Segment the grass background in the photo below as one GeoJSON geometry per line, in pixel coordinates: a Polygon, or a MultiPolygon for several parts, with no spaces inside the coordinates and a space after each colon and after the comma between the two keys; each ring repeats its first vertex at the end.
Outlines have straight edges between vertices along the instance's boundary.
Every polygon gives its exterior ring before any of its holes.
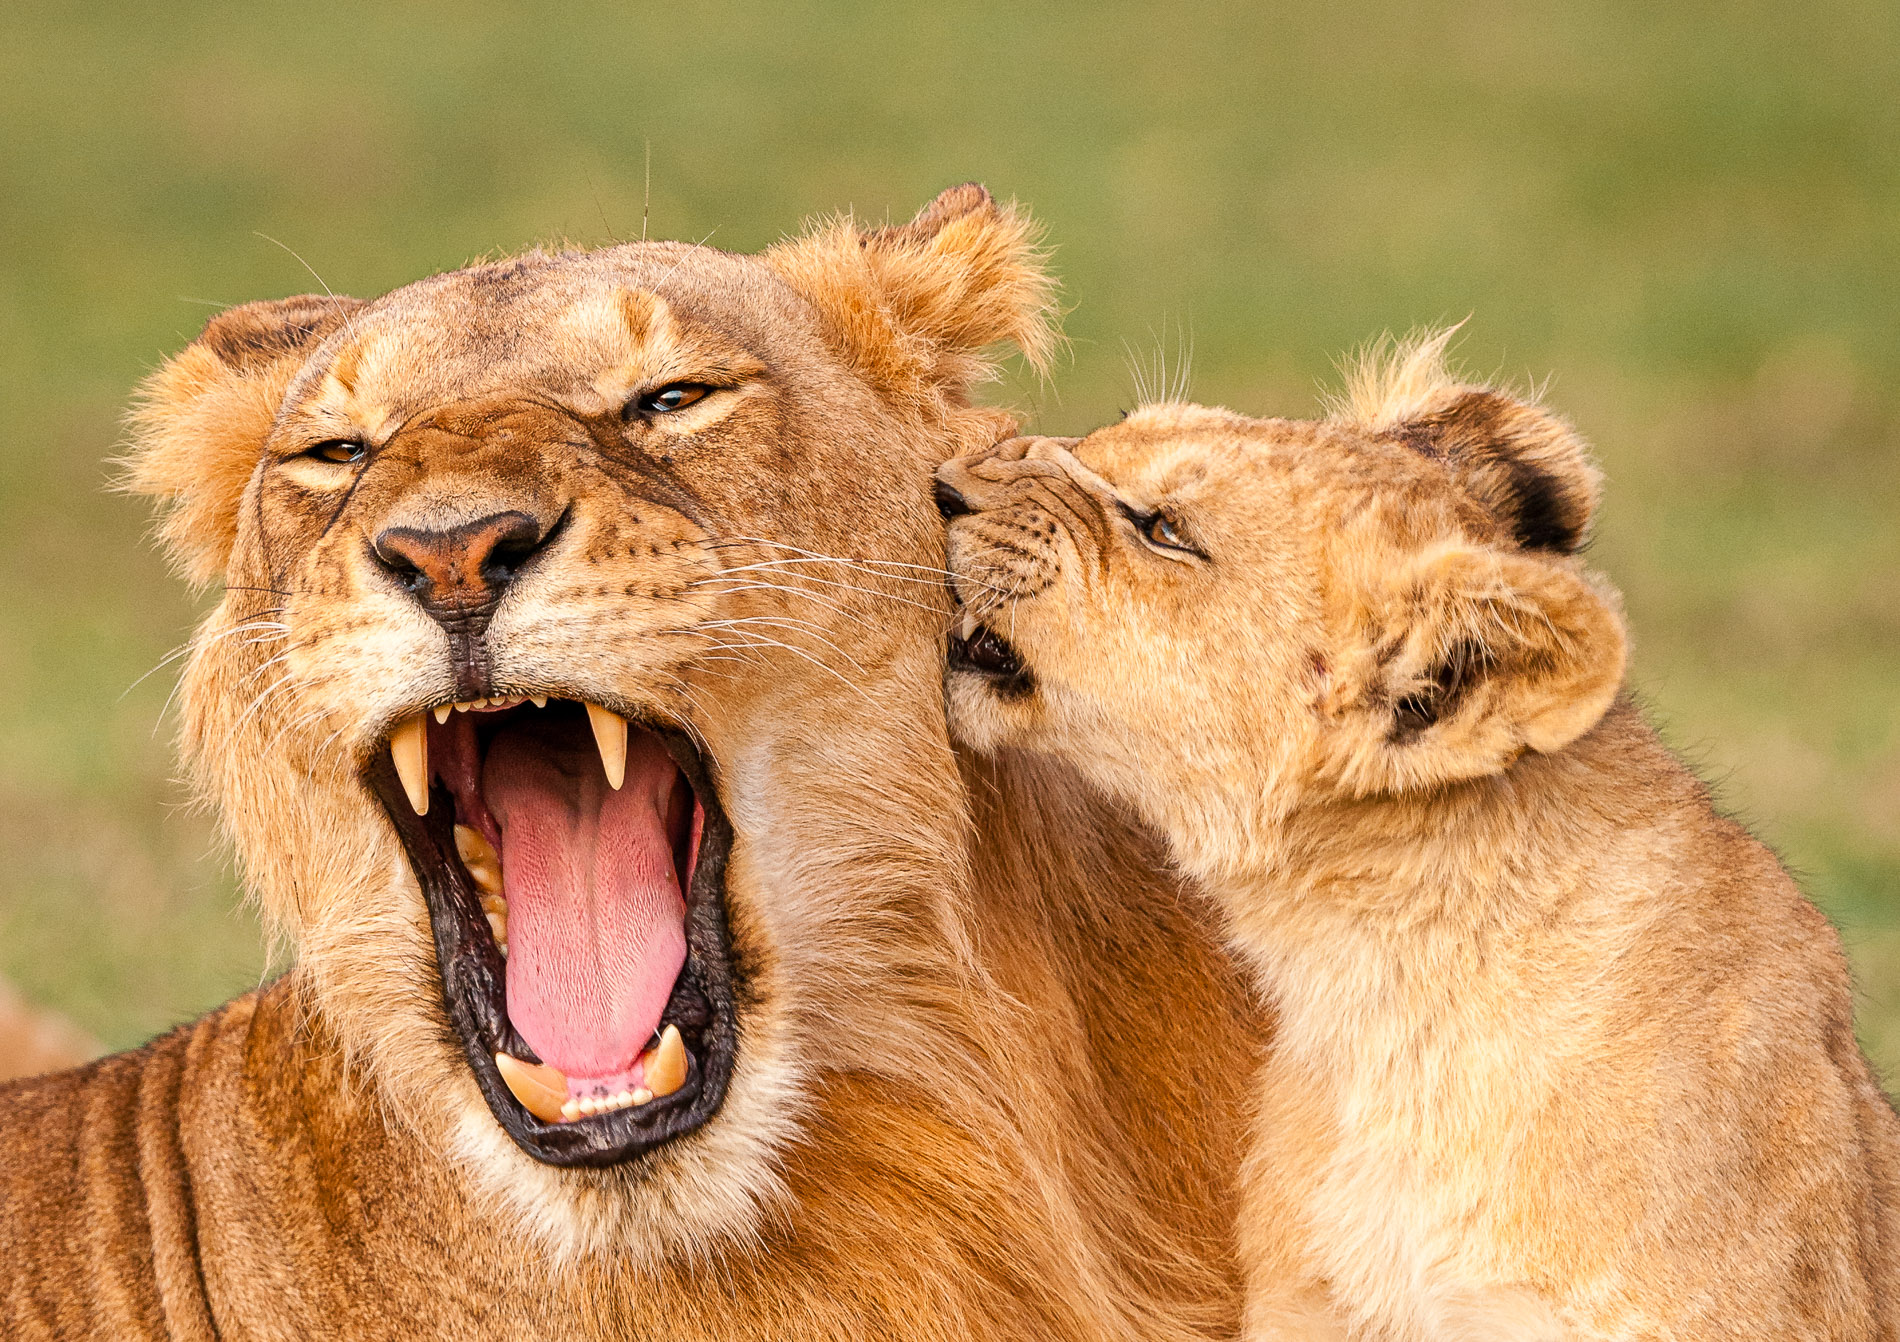
{"type": "Polygon", "coordinates": [[[1136,366],[1192,357],[1194,394],[1260,413],[1308,413],[1336,355],[1380,330],[1472,316],[1461,352],[1476,371],[1538,380],[1599,446],[1610,482],[1595,558],[1625,587],[1637,637],[1635,678],[1673,741],[1790,863],[1845,931],[1861,974],[1863,1035],[1890,1079],[1900,1075],[1900,162],[1900,10],[1886,0],[1772,4],[1341,0],[1295,4],[865,5],[523,7],[342,1],[327,6],[43,4],[0,7],[0,716],[0,972],[115,1045],[128,1045],[257,981],[264,954],[202,820],[185,812],[169,759],[171,666],[139,679],[187,636],[196,609],[142,541],[143,508],[104,491],[127,390],[220,305],[316,288],[293,248],[337,291],[370,295],[469,258],[556,237],[594,243],[651,233],[753,250],[822,210],[902,218],[944,186],[977,177],[1045,220],[1071,312],[1072,359],[1046,387],[1019,376],[998,390],[1052,431],[1082,431],[1133,401],[1136,366]]]}

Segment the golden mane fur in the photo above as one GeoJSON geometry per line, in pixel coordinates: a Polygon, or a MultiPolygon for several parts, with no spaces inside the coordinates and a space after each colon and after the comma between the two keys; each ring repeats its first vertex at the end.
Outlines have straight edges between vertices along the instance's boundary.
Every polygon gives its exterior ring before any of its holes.
{"type": "Polygon", "coordinates": [[[973,620],[947,686],[954,732],[985,749],[1030,750],[1081,771],[1160,830],[1179,866],[1205,888],[1279,1023],[1262,1073],[1241,1220],[1251,1338],[1900,1338],[1900,1125],[1854,1041],[1851,986],[1837,935],[1762,845],[1722,815],[1621,694],[1626,639],[1617,595],[1577,557],[1600,491],[1598,473],[1572,429],[1533,402],[1452,376],[1440,334],[1376,351],[1324,421],[1263,420],[1181,403],[1147,407],[1080,440],[1021,438],[946,465],[953,581],[973,620]]]}
{"type": "Polygon", "coordinates": [[[161,539],[188,580],[223,584],[184,673],[184,756],[234,844],[246,887],[297,954],[283,979],[135,1052],[0,1090],[0,1317],[9,1335],[666,1337],[1198,1338],[1231,1332],[1240,1299],[1232,1227],[1245,1086],[1265,1033],[1243,985],[1146,840],[1064,771],[1027,759],[971,760],[953,750],[941,712],[942,536],[930,494],[934,466],[1011,431],[1010,416],[969,403],[999,345],[1046,358],[1052,287],[1024,216],[966,185],[903,225],[869,230],[839,219],[751,258],[667,242],[518,257],[424,280],[371,302],[308,296],[224,312],[148,382],[134,420],[131,484],[161,500],[161,539]],[[362,532],[331,526],[341,495],[308,444],[341,435],[401,445],[410,424],[441,427],[410,450],[403,494],[371,470],[349,497],[352,516],[395,517],[409,500],[541,489],[571,503],[566,545],[497,608],[488,636],[498,675],[689,729],[717,766],[733,835],[725,909],[740,980],[738,1054],[723,1106],[704,1126],[619,1166],[558,1169],[516,1148],[485,1105],[447,1021],[422,892],[365,777],[397,720],[453,695],[438,629],[367,573],[362,532]],[[639,440],[653,487],[632,488],[562,436],[616,409],[642,380],[718,374],[737,388],[639,440]]]}

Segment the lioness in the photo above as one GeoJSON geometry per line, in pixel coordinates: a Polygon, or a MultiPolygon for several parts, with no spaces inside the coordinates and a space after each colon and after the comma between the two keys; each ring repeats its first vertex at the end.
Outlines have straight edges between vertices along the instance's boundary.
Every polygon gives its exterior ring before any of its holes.
{"type": "Polygon", "coordinates": [[[1326,421],[1263,420],[1181,403],[1149,407],[1082,439],[1019,438],[940,472],[954,585],[965,609],[947,686],[954,730],[975,744],[1027,746],[1073,764],[1152,823],[1222,910],[1231,938],[1282,1018],[1262,1075],[1243,1229],[1250,1337],[1506,1338],[1894,1338],[1900,1332],[1900,1126],[1856,1045],[1840,939],[1763,846],[1722,815],[1620,693],[1626,642],[1617,596],[1577,560],[1599,481],[1576,434],[1539,406],[1447,374],[1439,336],[1372,365],[1326,421]]]}
{"type": "Polygon", "coordinates": [[[839,220],[750,258],[667,242],[516,258],[426,279],[371,302],[308,296],[229,310],[151,379],[135,423],[132,482],[168,502],[161,533],[188,577],[224,584],[184,673],[185,753],[234,840],[246,883],[298,954],[285,978],[139,1051],[0,1091],[0,1333],[72,1336],[1193,1338],[1230,1328],[1240,1299],[1229,1231],[1249,1039],[1243,986],[1155,867],[1153,849],[1049,767],[959,760],[942,719],[940,650],[948,611],[930,472],[1014,425],[967,398],[998,342],[1046,355],[1050,288],[1024,218],[973,186],[951,190],[905,226],[867,229],[839,220]],[[1037,836],[1058,821],[1084,832],[1053,855],[1037,836]]]}

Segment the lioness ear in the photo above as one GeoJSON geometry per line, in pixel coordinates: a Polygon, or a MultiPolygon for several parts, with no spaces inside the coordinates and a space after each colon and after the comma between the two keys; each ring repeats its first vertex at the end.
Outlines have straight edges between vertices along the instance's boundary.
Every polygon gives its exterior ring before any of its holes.
{"type": "Polygon", "coordinates": [[[972,183],[946,190],[907,224],[866,231],[847,216],[826,222],[805,235],[769,249],[763,257],[816,306],[838,346],[859,371],[882,388],[901,395],[945,396],[959,404],[970,387],[994,374],[990,351],[1001,344],[1014,344],[1038,371],[1045,371],[1055,345],[1053,286],[1030,219],[1013,205],[999,206],[982,186],[972,183]]]}
{"type": "Polygon", "coordinates": [[[206,584],[224,572],[235,536],[239,504],[289,383],[315,345],[364,304],[358,300],[319,294],[246,304],[215,315],[198,338],[142,383],[129,423],[132,448],[125,459],[124,488],[162,500],[158,533],[175,566],[195,587],[206,584]]]}
{"type": "Polygon", "coordinates": [[[1526,751],[1557,752],[1597,724],[1621,686],[1628,647],[1616,598],[1595,586],[1572,562],[1463,545],[1435,548],[1362,584],[1337,619],[1349,642],[1332,678],[1327,706],[1337,725],[1340,750],[1331,771],[1354,794],[1401,791],[1498,772],[1526,751]]]}
{"type": "Polygon", "coordinates": [[[1564,420],[1531,401],[1488,387],[1463,382],[1447,370],[1444,352],[1453,329],[1404,342],[1373,347],[1353,372],[1345,405],[1336,408],[1335,419],[1347,419],[1378,436],[1400,441],[1426,457],[1441,462],[1477,512],[1490,522],[1499,541],[1529,550],[1571,555],[1581,548],[1600,494],[1600,477],[1585,443],[1564,420]]]}

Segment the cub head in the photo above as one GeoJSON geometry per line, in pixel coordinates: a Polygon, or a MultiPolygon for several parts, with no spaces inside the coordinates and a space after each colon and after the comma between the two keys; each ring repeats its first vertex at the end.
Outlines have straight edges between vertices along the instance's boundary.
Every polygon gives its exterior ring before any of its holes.
{"type": "Polygon", "coordinates": [[[972,185],[947,192],[908,225],[868,230],[842,219],[753,258],[668,242],[521,257],[429,278],[372,301],[308,296],[225,311],[150,380],[136,418],[131,483],[164,501],[160,534],[187,577],[224,590],[197,637],[184,679],[186,756],[233,837],[248,886],[297,951],[296,982],[389,1114],[461,1166],[554,1249],[661,1252],[750,1228],[815,1078],[828,1067],[901,1068],[907,1052],[891,981],[951,916],[963,804],[939,709],[936,588],[908,575],[942,560],[929,473],[946,456],[996,439],[1014,423],[967,400],[998,344],[1047,353],[1049,286],[1024,219],[972,185]]]}
{"type": "Polygon", "coordinates": [[[1182,403],[1150,406],[1081,439],[1019,438],[944,465],[937,479],[960,622],[951,639],[947,694],[953,731],[980,749],[1014,745],[1063,754],[1212,867],[1245,859],[1262,826],[1310,801],[1417,792],[1506,770],[1524,751],[1556,752],[1592,726],[1611,703],[1624,672],[1625,638],[1617,601],[1576,559],[1598,494],[1598,476],[1576,434],[1536,404],[1450,377],[1442,361],[1446,333],[1368,361],[1346,402],[1324,421],[1264,420],[1182,403]]]}

